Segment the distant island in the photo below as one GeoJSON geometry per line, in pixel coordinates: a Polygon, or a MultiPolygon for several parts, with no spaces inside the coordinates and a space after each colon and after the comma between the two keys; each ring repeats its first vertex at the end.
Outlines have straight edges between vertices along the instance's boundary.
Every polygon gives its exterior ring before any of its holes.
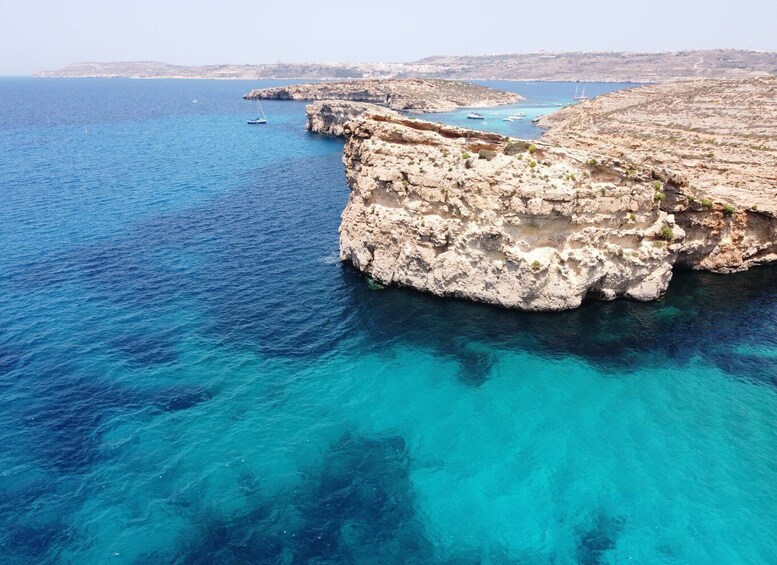
{"type": "Polygon", "coordinates": [[[414,77],[479,80],[638,82],[663,82],[680,79],[703,78],[749,78],[777,74],[777,52],[717,49],[650,53],[620,52],[587,52],[507,54],[479,56],[436,56],[413,62],[387,63],[285,63],[250,65],[173,65],[160,62],[88,62],[73,64],[58,70],[37,72],[34,76],[42,77],[237,79],[251,80],[266,79],[289,79],[322,80],[360,78],[403,78],[414,77]]]}
{"type": "Polygon", "coordinates": [[[294,85],[253,90],[244,96],[245,99],[294,100],[318,101],[323,100],[343,100],[381,105],[393,110],[417,113],[450,111],[463,107],[486,107],[519,102],[523,97],[514,93],[453,80],[427,79],[410,78],[412,79],[366,79],[294,85]]]}

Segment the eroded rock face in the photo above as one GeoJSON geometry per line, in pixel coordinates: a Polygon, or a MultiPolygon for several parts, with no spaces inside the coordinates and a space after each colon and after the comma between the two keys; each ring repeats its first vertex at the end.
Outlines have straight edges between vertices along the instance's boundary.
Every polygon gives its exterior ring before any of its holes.
{"type": "Polygon", "coordinates": [[[482,107],[519,102],[523,98],[516,94],[463,82],[435,79],[364,79],[343,81],[295,85],[254,90],[244,96],[245,99],[318,100],[343,100],[375,104],[399,111],[416,112],[440,112],[451,111],[461,107],[482,107]]]}
{"type": "Polygon", "coordinates": [[[310,132],[341,137],[344,136],[344,126],[346,122],[367,115],[380,115],[400,117],[399,113],[393,111],[374,104],[336,100],[328,100],[314,102],[306,106],[307,128],[310,132]]]}
{"type": "Polygon", "coordinates": [[[526,310],[559,310],[577,307],[587,295],[607,299],[624,296],[640,300],[654,300],[666,290],[684,234],[672,215],[658,208],[649,171],[630,163],[540,143],[515,142],[496,134],[395,117],[373,116],[347,122],[344,161],[351,192],[340,226],[340,256],[381,283],[408,286],[442,296],[455,296],[526,310]]]}
{"type": "Polygon", "coordinates": [[[587,102],[560,110],[539,120],[539,125],[550,129],[542,138],[550,143],[593,151],[641,163],[662,183],[659,192],[666,196],[660,207],[673,215],[687,234],[677,260],[679,266],[726,273],[777,260],[777,76],[747,80],[711,80],[662,84],[611,93],[587,102]]]}

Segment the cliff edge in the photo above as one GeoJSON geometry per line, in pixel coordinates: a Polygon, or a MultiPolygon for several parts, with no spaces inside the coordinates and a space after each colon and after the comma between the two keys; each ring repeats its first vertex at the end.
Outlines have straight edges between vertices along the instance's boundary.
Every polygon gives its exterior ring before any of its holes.
{"type": "Polygon", "coordinates": [[[652,172],[634,164],[582,151],[508,139],[504,136],[399,117],[367,116],[347,123],[344,161],[351,192],[340,226],[340,256],[381,283],[408,286],[442,296],[455,296],[526,310],[559,310],[577,307],[587,295],[608,299],[623,296],[641,300],[655,299],[666,290],[684,234],[671,215],[657,206],[652,172]]]}

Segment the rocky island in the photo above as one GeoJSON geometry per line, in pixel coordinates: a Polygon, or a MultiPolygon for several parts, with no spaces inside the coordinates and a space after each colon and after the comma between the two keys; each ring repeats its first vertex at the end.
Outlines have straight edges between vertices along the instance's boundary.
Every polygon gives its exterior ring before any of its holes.
{"type": "Polygon", "coordinates": [[[393,110],[415,113],[440,112],[450,111],[463,107],[483,107],[514,103],[523,99],[517,94],[458,81],[429,79],[368,79],[304,84],[253,90],[243,97],[249,100],[259,99],[270,100],[343,100],[380,105],[393,110]]]}
{"type": "Polygon", "coordinates": [[[541,122],[551,130],[537,143],[397,116],[366,112],[344,125],[346,176],[352,191],[340,227],[340,256],[381,283],[408,286],[442,296],[456,296],[526,310],[558,310],[578,307],[587,296],[609,300],[621,296],[641,300],[657,299],[667,288],[674,266],[726,273],[777,260],[777,179],[775,99],[777,78],[663,85],[618,92],[558,112],[541,122]]]}

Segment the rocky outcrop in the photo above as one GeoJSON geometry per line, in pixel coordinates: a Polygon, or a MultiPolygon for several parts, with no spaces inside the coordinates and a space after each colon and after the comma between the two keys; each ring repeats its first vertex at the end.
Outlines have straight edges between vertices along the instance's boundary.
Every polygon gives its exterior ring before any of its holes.
{"type": "Polygon", "coordinates": [[[670,214],[659,208],[650,171],[634,164],[582,151],[512,140],[499,135],[404,118],[373,116],[347,122],[344,161],[351,192],[340,227],[340,256],[381,283],[408,286],[442,296],[455,296],[526,310],[559,310],[577,307],[588,296],[610,299],[621,296],[642,300],[655,299],[666,290],[685,234],[670,214]]]}
{"type": "Polygon", "coordinates": [[[335,100],[328,100],[314,102],[306,106],[307,128],[310,132],[341,137],[344,136],[344,126],[346,122],[367,115],[377,115],[392,116],[398,118],[401,114],[374,104],[335,100]]]}
{"type": "Polygon", "coordinates": [[[680,266],[726,273],[777,260],[777,76],[735,81],[711,80],[653,85],[609,94],[584,103],[563,109],[540,119],[537,124],[550,129],[542,138],[547,142],[596,152],[639,163],[656,177],[661,208],[672,214],[687,234],[676,261],[680,266]]]}
{"type": "Polygon", "coordinates": [[[345,100],[380,105],[394,110],[419,113],[452,111],[460,107],[482,107],[519,102],[523,98],[516,94],[462,82],[433,79],[366,79],[295,85],[254,90],[244,96],[245,99],[304,100],[345,100]]]}

